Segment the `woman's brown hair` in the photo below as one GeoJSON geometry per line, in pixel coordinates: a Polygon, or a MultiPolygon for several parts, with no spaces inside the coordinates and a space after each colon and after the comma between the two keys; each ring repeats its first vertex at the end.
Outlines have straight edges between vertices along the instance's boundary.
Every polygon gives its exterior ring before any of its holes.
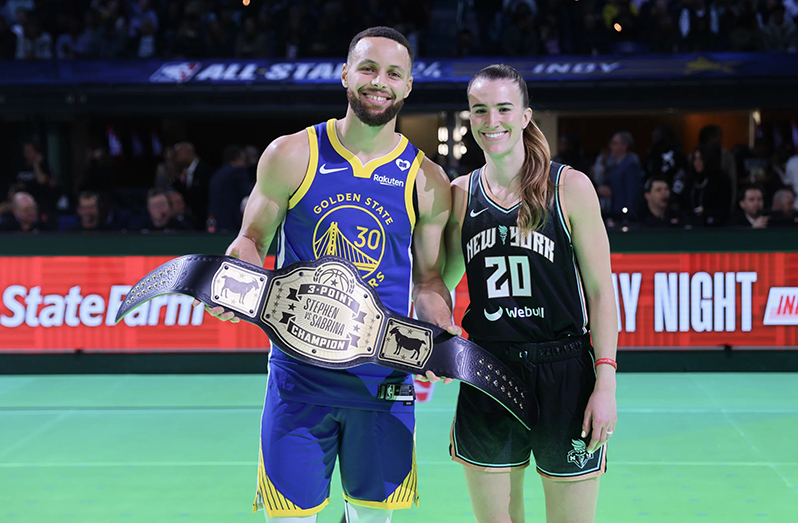
{"type": "MultiPolygon", "coordinates": [[[[547,210],[555,190],[555,185],[550,179],[549,173],[551,156],[549,145],[545,137],[532,119],[523,132],[523,140],[525,151],[525,156],[520,178],[521,206],[519,210],[517,225],[523,230],[537,230],[545,224],[547,217],[547,210]]],[[[469,92],[474,81],[478,79],[495,80],[510,80],[516,84],[521,94],[523,109],[529,107],[529,96],[526,82],[517,70],[504,64],[496,64],[484,68],[474,75],[468,85],[467,92],[469,92]]]]}

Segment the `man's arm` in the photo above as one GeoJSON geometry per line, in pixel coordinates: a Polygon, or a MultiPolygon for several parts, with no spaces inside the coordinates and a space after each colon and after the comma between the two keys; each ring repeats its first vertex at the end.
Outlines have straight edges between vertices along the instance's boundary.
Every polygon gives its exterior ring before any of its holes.
{"type": "MultiPolygon", "coordinates": [[[[285,216],[290,198],[302,183],[307,169],[310,153],[307,130],[278,138],[269,145],[260,158],[257,169],[257,181],[251,193],[244,213],[242,226],[238,235],[226,250],[226,254],[261,267],[277,228],[285,216]]],[[[223,320],[239,321],[231,312],[223,313],[223,307],[206,308],[209,313],[223,320]]]]}
{"type": "Polygon", "coordinates": [[[242,226],[238,235],[228,248],[226,254],[259,266],[263,265],[266,254],[277,228],[284,218],[290,197],[297,189],[304,178],[309,159],[309,146],[307,132],[303,131],[292,135],[283,136],[272,142],[263,153],[258,163],[256,183],[250,195],[243,217],[242,226]]]}
{"type": "Polygon", "coordinates": [[[413,296],[416,313],[419,318],[445,328],[452,328],[452,319],[451,296],[443,280],[442,274],[446,255],[442,240],[444,230],[448,222],[451,209],[451,198],[448,178],[441,167],[425,158],[419,170],[416,183],[418,195],[418,217],[413,234],[413,296]]]}

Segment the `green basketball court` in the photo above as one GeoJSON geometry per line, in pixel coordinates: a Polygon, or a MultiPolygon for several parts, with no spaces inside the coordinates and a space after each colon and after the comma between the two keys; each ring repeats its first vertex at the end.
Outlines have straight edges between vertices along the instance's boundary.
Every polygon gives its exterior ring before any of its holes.
{"type": "MultiPolygon", "coordinates": [[[[258,434],[266,376],[220,375],[158,376],[112,375],[104,376],[28,376],[0,377],[0,522],[48,523],[59,522],[91,523],[262,522],[264,517],[250,512],[255,488],[258,434]]],[[[798,522],[798,378],[795,374],[620,374],[618,378],[619,422],[609,450],[608,474],[602,478],[598,523],[699,523],[798,522]]],[[[461,467],[448,459],[448,434],[458,387],[454,384],[436,387],[432,402],[419,404],[417,436],[421,507],[395,513],[394,522],[473,522],[461,467]]],[[[542,491],[536,472],[527,472],[526,505],[528,522],[544,522],[542,491]]],[[[339,487],[335,486],[329,507],[322,512],[319,522],[339,523],[343,504],[339,487]]]]}

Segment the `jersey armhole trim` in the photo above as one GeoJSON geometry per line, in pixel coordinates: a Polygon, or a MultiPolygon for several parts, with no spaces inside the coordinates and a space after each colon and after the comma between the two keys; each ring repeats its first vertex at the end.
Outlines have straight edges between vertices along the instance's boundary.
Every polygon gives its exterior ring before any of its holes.
{"type": "Polygon", "coordinates": [[[565,212],[562,200],[560,196],[560,191],[564,189],[561,179],[565,165],[561,163],[555,178],[555,199],[561,224],[568,238],[570,244],[572,245],[573,243],[571,232],[569,227],[565,220],[565,212]]]}
{"type": "Polygon", "coordinates": [[[288,204],[288,209],[295,207],[309,190],[315,178],[318,166],[318,156],[319,156],[317,135],[315,127],[310,127],[306,128],[309,142],[310,152],[308,166],[305,175],[301,184],[295,193],[290,197],[288,204]]]}
{"type": "Polygon", "coordinates": [[[405,201],[408,217],[410,224],[411,231],[414,229],[417,218],[415,209],[413,203],[413,196],[416,189],[416,182],[417,174],[423,161],[425,155],[423,151],[419,150],[408,173],[405,183],[405,201]]]}

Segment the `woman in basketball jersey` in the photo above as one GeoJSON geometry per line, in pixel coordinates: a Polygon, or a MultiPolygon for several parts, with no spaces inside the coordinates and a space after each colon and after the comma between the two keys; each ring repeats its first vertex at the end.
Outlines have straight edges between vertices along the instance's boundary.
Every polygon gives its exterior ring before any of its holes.
{"type": "Polygon", "coordinates": [[[472,133],[485,154],[486,165],[452,182],[453,210],[446,233],[447,248],[446,283],[452,289],[466,273],[471,301],[462,323],[470,338],[508,363],[536,395],[540,419],[530,432],[493,400],[473,387],[462,384],[451,434],[452,459],[463,464],[477,522],[524,522],[523,490],[524,472],[532,454],[544,487],[548,523],[583,523],[595,520],[600,477],[606,470],[606,445],[617,423],[615,383],[617,327],[615,300],[611,277],[609,245],[594,187],[584,173],[550,161],[548,142],[532,120],[526,83],[514,68],[494,64],[475,74],[468,86],[472,133]]]}

